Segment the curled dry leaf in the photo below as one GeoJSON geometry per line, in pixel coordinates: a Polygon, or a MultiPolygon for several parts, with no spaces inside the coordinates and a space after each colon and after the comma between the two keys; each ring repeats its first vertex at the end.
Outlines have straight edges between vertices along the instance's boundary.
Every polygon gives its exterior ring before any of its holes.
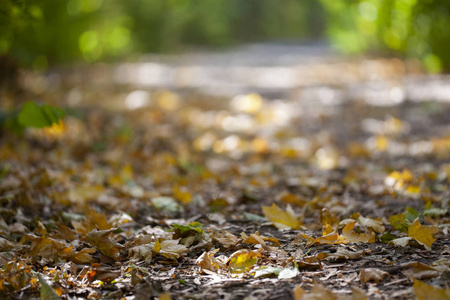
{"type": "Polygon", "coordinates": [[[215,271],[219,269],[225,269],[226,267],[226,261],[227,260],[223,261],[219,258],[215,258],[214,255],[220,250],[218,249],[217,249],[205,252],[196,260],[196,264],[200,266],[203,270],[215,271]]]}
{"type": "Polygon", "coordinates": [[[235,246],[238,245],[241,240],[236,236],[233,234],[225,230],[219,233],[214,232],[216,233],[211,234],[211,238],[219,243],[225,248],[230,248],[235,246]]]}
{"type": "Polygon", "coordinates": [[[375,233],[370,230],[369,233],[358,233],[354,231],[354,227],[356,223],[357,222],[353,222],[348,224],[343,228],[342,233],[346,240],[352,243],[357,243],[361,242],[366,243],[374,243],[375,241],[375,233]]]}
{"type": "Polygon", "coordinates": [[[140,245],[133,247],[129,249],[129,256],[133,259],[144,259],[145,262],[150,263],[152,259],[152,255],[154,244],[149,244],[145,245],[140,245]]]}
{"type": "Polygon", "coordinates": [[[411,237],[402,237],[404,238],[399,238],[389,241],[388,245],[392,245],[402,247],[406,247],[412,239],[411,237]]]}
{"type": "Polygon", "coordinates": [[[384,278],[389,277],[389,273],[386,272],[382,270],[374,268],[367,268],[365,269],[361,269],[360,274],[360,280],[363,284],[364,283],[372,281],[376,283],[380,283],[384,278]]]}
{"type": "Polygon", "coordinates": [[[99,230],[101,231],[95,229],[88,233],[86,237],[88,241],[91,245],[95,247],[104,255],[113,259],[118,260],[120,257],[120,251],[124,249],[124,246],[118,243],[109,237],[111,233],[115,231],[117,228],[112,228],[108,230],[99,230]]]}

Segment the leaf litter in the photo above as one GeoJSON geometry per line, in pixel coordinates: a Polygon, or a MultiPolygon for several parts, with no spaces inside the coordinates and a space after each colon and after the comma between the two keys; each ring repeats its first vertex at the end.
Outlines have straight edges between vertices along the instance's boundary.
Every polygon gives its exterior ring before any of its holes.
{"type": "Polygon", "coordinates": [[[156,91],[153,105],[139,109],[110,111],[103,103],[74,109],[80,112],[65,116],[63,123],[40,129],[27,130],[21,139],[5,131],[0,144],[1,169],[0,174],[0,296],[13,299],[105,299],[201,299],[205,298],[256,299],[428,299],[448,299],[450,271],[449,212],[450,159],[448,104],[441,104],[441,110],[427,111],[426,105],[418,104],[389,109],[358,104],[341,107],[307,106],[292,100],[268,100],[257,94],[243,95],[228,101],[211,101],[188,97],[169,91],[156,91]],[[374,119],[380,127],[373,129],[374,119]],[[428,124],[426,129],[416,124],[428,124]]]}

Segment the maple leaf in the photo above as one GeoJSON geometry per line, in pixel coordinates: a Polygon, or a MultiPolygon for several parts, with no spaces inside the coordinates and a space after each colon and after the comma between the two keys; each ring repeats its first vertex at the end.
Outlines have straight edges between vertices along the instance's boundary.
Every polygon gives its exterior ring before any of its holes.
{"type": "Polygon", "coordinates": [[[295,214],[290,206],[288,204],[286,211],[281,210],[275,203],[270,207],[264,206],[262,207],[264,214],[273,224],[273,225],[279,229],[289,229],[287,228],[295,229],[299,229],[302,224],[299,218],[295,216],[295,214]]]}
{"type": "Polygon", "coordinates": [[[416,218],[414,222],[412,223],[408,229],[408,236],[413,238],[414,239],[419,243],[424,246],[427,250],[431,250],[431,246],[436,239],[433,235],[440,230],[435,226],[424,226],[420,224],[419,219],[420,218],[416,218]]]}
{"type": "Polygon", "coordinates": [[[155,243],[153,250],[158,253],[170,259],[177,260],[183,253],[187,253],[188,249],[185,245],[179,244],[180,239],[176,239],[178,240],[165,240],[161,242],[157,241],[155,243]]]}
{"type": "Polygon", "coordinates": [[[95,229],[88,233],[86,237],[88,241],[91,245],[96,247],[100,252],[106,256],[116,260],[120,258],[120,251],[125,247],[118,243],[108,236],[117,229],[116,228],[112,228],[108,230],[101,230],[99,231],[95,229]]]}

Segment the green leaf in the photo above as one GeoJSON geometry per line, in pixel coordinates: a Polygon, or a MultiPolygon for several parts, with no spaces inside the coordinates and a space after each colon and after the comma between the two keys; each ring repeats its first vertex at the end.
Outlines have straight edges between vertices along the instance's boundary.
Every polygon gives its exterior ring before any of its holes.
{"type": "Polygon", "coordinates": [[[390,232],[386,232],[378,236],[378,238],[380,241],[385,243],[393,240],[398,238],[399,237],[392,234],[390,232]]]}
{"type": "Polygon", "coordinates": [[[58,107],[47,105],[43,105],[39,106],[34,102],[29,101],[24,104],[21,109],[18,115],[17,119],[20,124],[26,127],[42,128],[45,127],[50,126],[55,123],[58,123],[61,118],[64,117],[64,111],[58,107]]]}
{"type": "Polygon", "coordinates": [[[40,273],[37,274],[40,284],[41,284],[40,295],[40,299],[43,300],[60,300],[61,298],[56,292],[48,283],[40,273]]]}
{"type": "Polygon", "coordinates": [[[173,229],[178,229],[180,234],[183,234],[191,230],[195,231],[201,234],[203,234],[204,233],[203,228],[203,224],[202,224],[199,222],[191,222],[191,223],[187,225],[175,224],[172,225],[173,229]]]}
{"type": "Polygon", "coordinates": [[[406,218],[404,213],[400,214],[399,214],[391,216],[388,219],[390,223],[395,229],[406,233],[408,230],[408,228],[411,223],[406,218]]]}

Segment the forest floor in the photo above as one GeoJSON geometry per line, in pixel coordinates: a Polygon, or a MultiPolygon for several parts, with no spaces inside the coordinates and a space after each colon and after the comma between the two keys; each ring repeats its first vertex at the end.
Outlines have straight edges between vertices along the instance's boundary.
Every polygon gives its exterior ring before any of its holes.
{"type": "MultiPolygon", "coordinates": [[[[170,90],[136,91],[115,90],[110,93],[125,95],[122,105],[96,91],[83,91],[71,89],[65,102],[58,103],[68,112],[62,122],[49,128],[27,130],[23,137],[4,130],[0,142],[0,299],[219,299],[449,299],[450,263],[449,217],[450,179],[450,103],[432,101],[412,102],[406,98],[400,103],[378,106],[359,100],[322,103],[297,98],[272,100],[255,93],[220,99],[170,90]]],[[[56,99],[55,94],[40,93],[40,99],[56,99]]]]}

